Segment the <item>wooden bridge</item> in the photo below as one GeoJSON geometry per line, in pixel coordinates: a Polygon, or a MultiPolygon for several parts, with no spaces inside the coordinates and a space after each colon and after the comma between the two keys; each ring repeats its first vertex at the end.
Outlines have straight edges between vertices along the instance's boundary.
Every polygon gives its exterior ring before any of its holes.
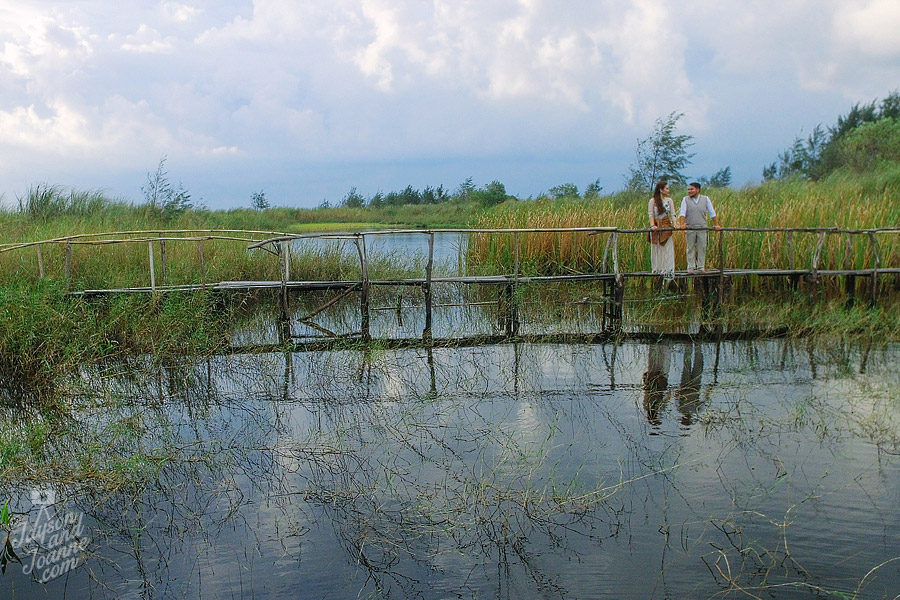
{"type": "MultiPolygon", "coordinates": [[[[505,336],[518,335],[519,319],[515,298],[518,285],[557,282],[601,282],[603,287],[602,331],[616,331],[622,322],[626,283],[629,279],[661,277],[655,272],[623,269],[622,248],[632,253],[631,264],[647,264],[649,251],[646,239],[649,229],[621,229],[613,227],[557,228],[401,230],[377,230],[347,233],[290,234],[278,232],[231,230],[128,231],[78,235],[32,242],[0,245],[0,259],[19,256],[18,271],[23,272],[30,252],[33,278],[61,277],[71,295],[92,296],[115,294],[162,294],[171,292],[272,290],[281,295],[284,319],[289,319],[289,294],[325,290],[336,292],[327,302],[296,320],[334,336],[330,331],[314,324],[314,317],[352,294],[359,297],[360,325],[359,336],[369,340],[371,307],[371,289],[380,286],[416,287],[422,290],[424,318],[423,338],[431,336],[434,304],[432,290],[435,285],[492,286],[499,290],[496,304],[504,316],[505,336]],[[523,240],[542,236],[589,235],[604,247],[598,268],[565,274],[536,276],[523,273],[523,240]],[[122,245],[146,246],[146,285],[125,287],[77,287],[82,280],[76,270],[75,252],[122,245]],[[462,268],[456,274],[435,273],[435,234],[455,234],[474,240],[480,235],[503,240],[509,246],[507,273],[472,275],[462,268]],[[334,280],[300,280],[292,277],[292,249],[300,240],[344,240],[353,244],[359,261],[359,278],[334,280]],[[377,279],[370,277],[370,259],[367,249],[367,239],[398,234],[421,235],[425,260],[424,271],[420,277],[377,279]],[[277,261],[277,278],[209,281],[207,247],[213,243],[242,243],[250,253],[270,253],[277,261]],[[193,264],[196,281],[170,281],[171,247],[184,244],[197,246],[193,264]]],[[[700,273],[675,272],[675,280],[693,281],[695,293],[703,296],[704,302],[721,305],[729,283],[742,277],[783,278],[796,290],[801,284],[814,295],[822,281],[835,280],[842,284],[849,305],[857,301],[857,280],[868,281],[864,294],[872,305],[886,288],[881,278],[900,273],[900,252],[895,247],[900,227],[854,230],[831,228],[733,228],[711,229],[708,262],[715,267],[700,273]],[[777,237],[780,256],[768,266],[727,266],[727,237],[738,235],[777,237]],[[805,238],[805,260],[799,260],[801,238],[805,238]],[[823,249],[830,248],[829,265],[823,265],[823,249]],[[882,246],[890,248],[888,260],[883,263],[882,246]],[[879,245],[879,238],[892,236],[888,244],[879,245]]],[[[894,285],[897,289],[900,278],[894,277],[894,285]]]]}

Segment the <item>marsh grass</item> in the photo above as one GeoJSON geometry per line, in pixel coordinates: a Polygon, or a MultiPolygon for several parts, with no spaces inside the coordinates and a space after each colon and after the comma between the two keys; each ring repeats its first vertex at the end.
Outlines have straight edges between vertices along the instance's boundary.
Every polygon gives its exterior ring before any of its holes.
{"type": "MultiPolygon", "coordinates": [[[[897,226],[900,222],[900,167],[894,166],[863,174],[838,171],[820,183],[801,180],[773,181],[739,190],[725,189],[704,190],[713,200],[723,226],[755,228],[815,228],[870,229],[897,226]]],[[[486,213],[475,225],[480,228],[554,228],[614,226],[623,229],[647,229],[647,199],[633,194],[619,194],[590,201],[558,201],[543,199],[528,203],[506,203],[486,213]]],[[[521,270],[523,274],[558,274],[595,272],[601,268],[608,234],[568,233],[519,233],[521,270]]],[[[818,241],[818,233],[795,232],[789,236],[785,233],[726,232],[724,240],[724,267],[729,268],[764,269],[810,268],[818,241]]],[[[859,269],[875,268],[874,254],[868,235],[853,236],[848,250],[848,234],[827,235],[818,264],[818,270],[837,270],[847,266],[859,269]]],[[[514,237],[510,234],[473,234],[469,246],[469,260],[474,272],[511,271],[514,263],[514,237]]],[[[625,272],[650,271],[647,234],[619,234],[618,247],[619,270],[625,272]]],[[[900,267],[900,234],[876,234],[880,267],[900,267]]],[[[718,233],[711,232],[707,260],[708,268],[719,269],[718,233]]],[[[684,269],[684,234],[675,232],[676,268],[684,269]]],[[[783,286],[756,277],[750,280],[753,288],[783,286]]],[[[684,192],[675,190],[672,198],[680,198],[684,192]]],[[[611,255],[607,267],[611,270],[611,255]]]]}

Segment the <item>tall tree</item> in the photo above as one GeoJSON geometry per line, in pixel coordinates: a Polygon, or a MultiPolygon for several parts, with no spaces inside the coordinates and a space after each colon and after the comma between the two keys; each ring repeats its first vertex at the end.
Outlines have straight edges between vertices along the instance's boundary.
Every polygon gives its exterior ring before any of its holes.
{"type": "Polygon", "coordinates": [[[693,135],[676,134],[677,123],[684,113],[672,112],[665,119],[657,118],[652,132],[648,137],[637,141],[635,161],[630,168],[630,175],[627,185],[629,189],[644,191],[651,190],[660,178],[676,183],[685,183],[685,177],[682,172],[690,163],[694,153],[689,153],[688,149],[693,145],[693,135]]]}

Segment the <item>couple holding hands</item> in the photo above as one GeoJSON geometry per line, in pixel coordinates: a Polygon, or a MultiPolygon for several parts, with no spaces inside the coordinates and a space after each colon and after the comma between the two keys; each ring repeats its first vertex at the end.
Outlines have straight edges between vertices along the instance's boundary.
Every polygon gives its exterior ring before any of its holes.
{"type": "Polygon", "coordinates": [[[667,228],[686,229],[687,273],[705,272],[705,259],[707,243],[707,218],[712,219],[714,229],[721,229],[719,222],[711,201],[708,196],[700,194],[701,187],[699,183],[693,182],[688,185],[688,196],[683,197],[676,225],[674,203],[669,196],[670,189],[666,180],[657,183],[648,207],[650,225],[651,263],[652,272],[662,274],[667,282],[674,278],[675,265],[674,244],[668,242],[673,232],[667,228]]]}

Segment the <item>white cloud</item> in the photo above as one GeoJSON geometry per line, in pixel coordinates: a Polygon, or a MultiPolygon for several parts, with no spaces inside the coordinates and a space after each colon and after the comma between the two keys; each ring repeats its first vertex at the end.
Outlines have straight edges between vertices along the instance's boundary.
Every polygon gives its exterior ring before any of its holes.
{"type": "Polygon", "coordinates": [[[834,28],[836,37],[849,47],[857,47],[861,53],[876,58],[891,58],[896,60],[900,54],[900,4],[894,0],[871,0],[864,2],[846,2],[838,9],[834,19],[834,28]]]}
{"type": "Polygon", "coordinates": [[[675,111],[684,112],[683,128],[696,134],[740,125],[740,119],[768,120],[756,107],[762,99],[792,119],[812,89],[822,97],[868,101],[891,90],[900,66],[900,5],[891,0],[620,0],[491,0],[252,0],[115,3],[110,0],[24,0],[0,8],[0,173],[24,152],[34,164],[62,156],[100,164],[152,163],[162,153],[214,162],[224,157],[261,162],[278,155],[296,161],[364,161],[459,157],[550,156],[576,152],[632,155],[634,138],[647,134],[654,120],[675,111]]]}
{"type": "MultiPolygon", "coordinates": [[[[174,51],[174,45],[171,39],[164,38],[161,33],[145,24],[141,24],[135,33],[125,37],[120,46],[120,49],[126,52],[153,54],[170,53],[174,51]]],[[[113,41],[117,36],[113,36],[113,41]]]]}
{"type": "Polygon", "coordinates": [[[170,19],[177,22],[188,22],[197,16],[201,13],[200,9],[184,4],[176,2],[162,2],[161,7],[165,15],[170,19]]]}

